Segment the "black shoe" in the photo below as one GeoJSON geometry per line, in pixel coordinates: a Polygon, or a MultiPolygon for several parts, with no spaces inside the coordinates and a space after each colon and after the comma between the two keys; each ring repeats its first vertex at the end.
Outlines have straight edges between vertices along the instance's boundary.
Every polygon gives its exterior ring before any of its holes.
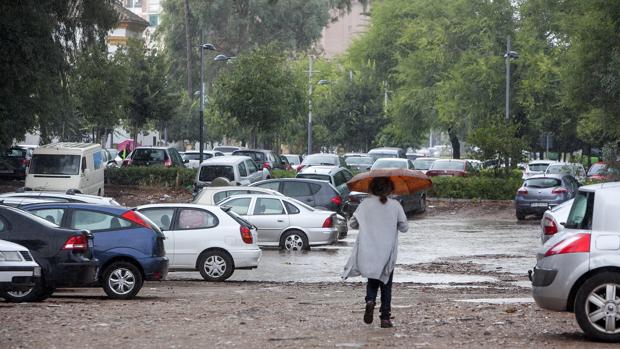
{"type": "Polygon", "coordinates": [[[363,319],[364,323],[369,324],[371,324],[373,321],[373,315],[375,306],[375,302],[373,301],[367,301],[366,304],[365,311],[363,319]]]}
{"type": "Polygon", "coordinates": [[[392,328],[393,326],[393,325],[390,319],[381,319],[381,323],[380,327],[383,328],[392,328]]]}

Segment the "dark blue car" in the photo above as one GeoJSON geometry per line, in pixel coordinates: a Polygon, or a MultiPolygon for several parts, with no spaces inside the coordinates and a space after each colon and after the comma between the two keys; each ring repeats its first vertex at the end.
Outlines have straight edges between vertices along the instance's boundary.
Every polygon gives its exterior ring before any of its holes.
{"type": "Polygon", "coordinates": [[[86,230],[90,231],[94,237],[94,254],[100,263],[97,280],[110,298],[119,299],[128,299],[134,297],[142,287],[144,281],[161,280],[166,276],[168,269],[168,259],[165,255],[164,242],[164,235],[157,226],[140,213],[124,207],[74,203],[45,203],[26,205],[21,208],[62,227],[86,230]]]}

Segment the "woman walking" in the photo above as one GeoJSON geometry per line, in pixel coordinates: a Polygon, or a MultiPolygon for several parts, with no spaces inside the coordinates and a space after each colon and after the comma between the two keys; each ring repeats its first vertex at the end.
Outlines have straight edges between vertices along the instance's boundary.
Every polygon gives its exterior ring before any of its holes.
{"type": "Polygon", "coordinates": [[[381,289],[381,305],[380,310],[381,328],[388,328],[393,327],[391,320],[391,296],[393,271],[396,263],[398,244],[398,231],[404,232],[408,230],[407,218],[400,203],[388,197],[394,189],[394,185],[388,177],[376,177],[370,182],[369,190],[372,195],[362,201],[350,220],[351,227],[359,230],[358,236],[350,258],[345,267],[342,275],[344,279],[355,276],[362,276],[368,278],[367,289],[365,300],[364,322],[368,324],[372,323],[378,290],[381,289]]]}

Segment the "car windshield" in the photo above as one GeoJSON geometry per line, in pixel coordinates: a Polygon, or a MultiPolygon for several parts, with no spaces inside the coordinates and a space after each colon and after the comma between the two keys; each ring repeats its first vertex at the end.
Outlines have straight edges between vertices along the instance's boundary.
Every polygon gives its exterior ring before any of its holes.
{"type": "Polygon", "coordinates": [[[251,158],[256,162],[264,162],[265,160],[265,154],[261,152],[251,151],[236,151],[232,154],[234,155],[241,156],[247,156],[251,158]]]}
{"type": "Polygon", "coordinates": [[[597,175],[602,175],[606,174],[607,165],[598,163],[592,165],[587,174],[588,176],[597,175]]]}
{"type": "Polygon", "coordinates": [[[133,154],[132,159],[135,161],[160,162],[166,161],[166,152],[162,149],[136,149],[133,154]]]}
{"type": "Polygon", "coordinates": [[[533,188],[551,188],[561,186],[561,182],[559,179],[551,178],[535,178],[531,179],[525,180],[524,187],[533,188]]]}
{"type": "Polygon", "coordinates": [[[345,161],[347,165],[369,164],[371,164],[373,163],[373,159],[370,157],[348,157],[345,161]]]}
{"type": "Polygon", "coordinates": [[[37,154],[32,156],[29,173],[34,174],[66,175],[75,175],[79,174],[80,164],[80,155],[65,155],[37,154]]]}
{"type": "Polygon", "coordinates": [[[315,174],[311,173],[306,173],[308,174],[298,174],[297,177],[298,178],[314,179],[324,181],[332,183],[331,182],[331,177],[328,175],[315,174]]]}
{"type": "Polygon", "coordinates": [[[403,161],[388,159],[379,159],[374,163],[372,167],[373,169],[390,168],[399,168],[406,169],[407,167],[407,161],[403,161]]]}
{"type": "Polygon", "coordinates": [[[212,181],[216,178],[223,177],[231,181],[235,181],[234,170],[232,166],[222,165],[209,165],[207,166],[202,166],[200,170],[199,181],[208,182],[212,181]]]}
{"type": "Polygon", "coordinates": [[[431,165],[430,169],[433,170],[446,170],[463,171],[465,168],[464,162],[458,161],[436,161],[431,165]]]}
{"type": "MultiPolygon", "coordinates": [[[[186,160],[200,160],[200,154],[198,153],[186,153],[183,155],[183,159],[186,160]]],[[[203,160],[209,159],[209,158],[213,157],[213,155],[208,153],[203,153],[203,160]]]]}
{"type": "Polygon", "coordinates": [[[435,159],[422,159],[418,158],[413,161],[414,168],[417,170],[428,170],[435,161],[435,159]]]}
{"type": "Polygon", "coordinates": [[[573,229],[591,229],[594,201],[594,193],[590,192],[584,192],[580,191],[575,198],[565,225],[566,228],[573,229]]]}
{"type": "Polygon", "coordinates": [[[528,166],[530,171],[543,172],[546,170],[549,165],[548,163],[538,163],[534,164],[529,164],[528,166]]]}
{"type": "Polygon", "coordinates": [[[552,174],[572,174],[572,167],[568,165],[549,165],[546,170],[545,173],[552,174]]]}
{"type": "Polygon", "coordinates": [[[386,158],[392,158],[397,157],[397,154],[393,153],[371,153],[373,154],[369,154],[372,158],[375,161],[379,159],[386,158]]]}
{"type": "Polygon", "coordinates": [[[317,154],[319,155],[310,155],[305,158],[302,163],[304,165],[334,165],[338,166],[339,164],[337,157],[328,155],[323,155],[317,154]]]}

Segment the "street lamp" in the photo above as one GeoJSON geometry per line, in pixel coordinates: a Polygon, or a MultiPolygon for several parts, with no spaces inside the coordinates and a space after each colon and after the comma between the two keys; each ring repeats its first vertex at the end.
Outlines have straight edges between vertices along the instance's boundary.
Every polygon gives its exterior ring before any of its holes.
{"type": "MultiPolygon", "coordinates": [[[[308,129],[307,131],[308,135],[307,144],[307,155],[312,154],[312,94],[313,90],[312,89],[313,85],[312,80],[312,73],[320,71],[313,71],[312,67],[313,63],[313,56],[309,54],[308,84],[308,129]]],[[[321,79],[316,83],[319,85],[324,85],[332,83],[328,80],[321,79]]]]}
{"type": "Polygon", "coordinates": [[[510,92],[510,60],[518,58],[518,52],[511,50],[511,46],[510,35],[507,39],[507,44],[506,51],[504,55],[506,67],[506,90],[505,113],[505,122],[508,123],[509,119],[510,92]]]}

